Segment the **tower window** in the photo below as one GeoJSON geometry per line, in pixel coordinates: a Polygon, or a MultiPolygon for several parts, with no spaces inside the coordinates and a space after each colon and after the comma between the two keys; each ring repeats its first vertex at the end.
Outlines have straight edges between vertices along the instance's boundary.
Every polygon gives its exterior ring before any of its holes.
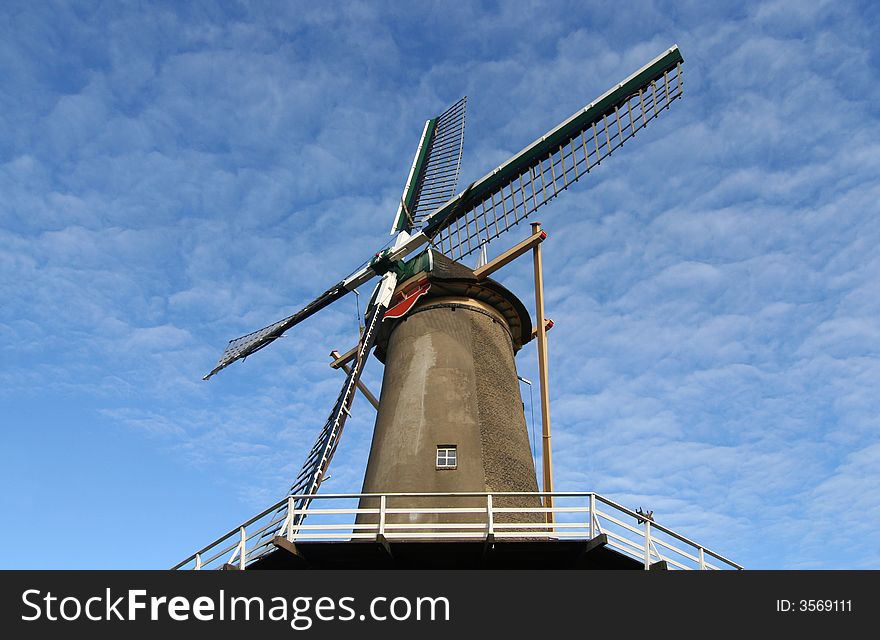
{"type": "Polygon", "coordinates": [[[456,469],[457,465],[457,449],[456,445],[438,445],[437,449],[436,464],[436,469],[456,469]]]}

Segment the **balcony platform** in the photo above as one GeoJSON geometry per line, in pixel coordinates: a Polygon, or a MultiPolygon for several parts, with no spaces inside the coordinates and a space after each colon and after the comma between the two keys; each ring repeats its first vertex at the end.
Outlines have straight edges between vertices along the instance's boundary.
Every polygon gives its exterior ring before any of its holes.
{"type": "MultiPolygon", "coordinates": [[[[607,535],[601,534],[591,540],[501,540],[493,542],[469,540],[453,541],[387,541],[383,543],[372,541],[308,541],[290,544],[283,537],[274,541],[275,549],[247,566],[248,570],[277,569],[577,569],[644,570],[643,562],[609,548],[607,535]]],[[[666,568],[662,563],[654,563],[653,568],[666,568]]]]}

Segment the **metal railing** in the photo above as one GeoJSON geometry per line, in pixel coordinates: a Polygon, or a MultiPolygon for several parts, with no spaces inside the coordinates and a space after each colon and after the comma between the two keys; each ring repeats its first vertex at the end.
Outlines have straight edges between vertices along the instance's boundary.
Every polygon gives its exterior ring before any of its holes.
{"type": "Polygon", "coordinates": [[[313,495],[308,508],[297,509],[294,504],[304,496],[288,496],[177,564],[172,569],[242,569],[276,549],[275,538],[280,537],[288,542],[370,540],[382,541],[452,539],[458,540],[537,539],[564,540],[590,540],[604,533],[609,547],[642,563],[646,569],[658,562],[664,562],[669,569],[696,570],[744,569],[740,565],[669,529],[640,514],[595,493],[556,492],[552,493],[500,492],[496,493],[410,493],[313,495]],[[552,497],[552,507],[534,506],[501,506],[515,501],[539,504],[545,497],[552,497]],[[360,508],[361,499],[374,507],[360,508]],[[546,522],[547,514],[552,514],[552,522],[546,522]]]}

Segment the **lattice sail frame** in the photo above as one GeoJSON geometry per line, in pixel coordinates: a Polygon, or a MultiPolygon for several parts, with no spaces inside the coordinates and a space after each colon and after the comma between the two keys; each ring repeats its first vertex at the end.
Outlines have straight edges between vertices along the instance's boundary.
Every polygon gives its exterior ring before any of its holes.
{"type": "Polygon", "coordinates": [[[465,95],[440,115],[426,122],[391,229],[391,235],[404,231],[411,233],[420,229],[437,208],[449,200],[455,193],[460,170],[465,124],[467,99],[465,95]]]}
{"type": "MultiPolygon", "coordinates": [[[[325,424],[303,465],[297,477],[290,488],[289,495],[310,495],[316,493],[324,477],[337,446],[354,398],[355,389],[376,339],[378,329],[382,322],[387,305],[378,303],[368,318],[364,333],[359,343],[357,353],[345,383],[325,424]]],[[[303,504],[296,507],[302,509],[305,505],[305,499],[302,499],[303,504]]]]}
{"type": "Polygon", "coordinates": [[[338,283],[326,291],[319,297],[294,314],[260,329],[229,341],[215,367],[202,378],[207,380],[219,371],[238,359],[243,359],[267,346],[276,339],[280,338],[286,330],[308,317],[319,311],[348,293],[344,281],[338,283]]]}
{"type": "Polygon", "coordinates": [[[427,153],[424,170],[415,185],[413,204],[410,211],[414,222],[414,229],[419,229],[436,209],[455,194],[460,168],[465,126],[465,116],[467,97],[465,96],[453,105],[437,118],[436,127],[427,153]]]}
{"type": "Polygon", "coordinates": [[[579,179],[658,116],[682,95],[683,86],[681,66],[683,61],[676,46],[668,52],[592,103],[450,201],[434,214],[423,230],[438,250],[457,261],[467,256],[524,219],[579,179]],[[626,91],[627,83],[638,86],[626,91]]]}
{"type": "MultiPolygon", "coordinates": [[[[387,273],[377,288],[375,303],[368,312],[365,330],[360,339],[352,365],[331,412],[289,490],[288,495],[298,496],[293,506],[297,510],[306,509],[321,485],[337,448],[354,399],[355,391],[357,385],[376,340],[378,332],[397,282],[396,274],[387,273]]],[[[284,526],[298,526],[306,517],[302,514],[293,517],[290,523],[287,522],[288,503],[276,512],[285,515],[284,526]]],[[[274,536],[276,531],[270,528],[263,533],[263,539],[274,536]]]]}

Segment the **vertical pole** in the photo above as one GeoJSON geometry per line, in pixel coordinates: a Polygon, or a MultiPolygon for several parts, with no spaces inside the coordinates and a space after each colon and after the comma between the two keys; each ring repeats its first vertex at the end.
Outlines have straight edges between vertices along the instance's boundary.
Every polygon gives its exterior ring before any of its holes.
{"type": "Polygon", "coordinates": [[[595,523],[597,522],[595,514],[596,507],[595,494],[591,492],[590,496],[589,509],[590,525],[589,523],[590,539],[592,540],[595,536],[595,523]]]}
{"type": "Polygon", "coordinates": [[[705,563],[704,550],[701,546],[699,549],[699,570],[705,570],[706,568],[705,563]]]}
{"type": "Polygon", "coordinates": [[[645,519],[644,526],[645,530],[644,534],[645,538],[644,545],[644,569],[649,571],[651,562],[650,546],[651,544],[651,528],[649,519],[645,519]]]}
{"type": "Polygon", "coordinates": [[[382,494],[380,498],[380,513],[378,530],[377,534],[377,538],[380,540],[384,539],[385,524],[386,514],[386,495],[382,494]]]}
{"type": "MultiPolygon", "coordinates": [[[[543,492],[553,493],[552,460],[551,435],[550,430],[548,361],[545,317],[541,251],[541,244],[537,243],[533,249],[535,281],[536,304],[537,344],[539,371],[542,429],[543,492]]],[[[547,494],[544,498],[544,506],[553,509],[553,497],[547,494]]],[[[541,225],[538,221],[531,224],[533,234],[541,233],[541,225]]],[[[553,513],[549,511],[546,515],[546,522],[550,523],[554,521],[553,513]]]]}
{"type": "Polygon", "coordinates": [[[494,537],[494,528],[493,507],[493,503],[492,494],[487,494],[487,539],[491,541],[494,537]]]}
{"type": "Polygon", "coordinates": [[[285,525],[286,527],[286,537],[287,541],[293,543],[294,541],[294,537],[293,522],[295,518],[293,514],[295,508],[295,504],[292,496],[288,497],[287,514],[285,525]]]}
{"type": "Polygon", "coordinates": [[[240,543],[239,562],[239,566],[240,570],[245,570],[246,556],[246,532],[244,527],[240,527],[240,543]]]}

